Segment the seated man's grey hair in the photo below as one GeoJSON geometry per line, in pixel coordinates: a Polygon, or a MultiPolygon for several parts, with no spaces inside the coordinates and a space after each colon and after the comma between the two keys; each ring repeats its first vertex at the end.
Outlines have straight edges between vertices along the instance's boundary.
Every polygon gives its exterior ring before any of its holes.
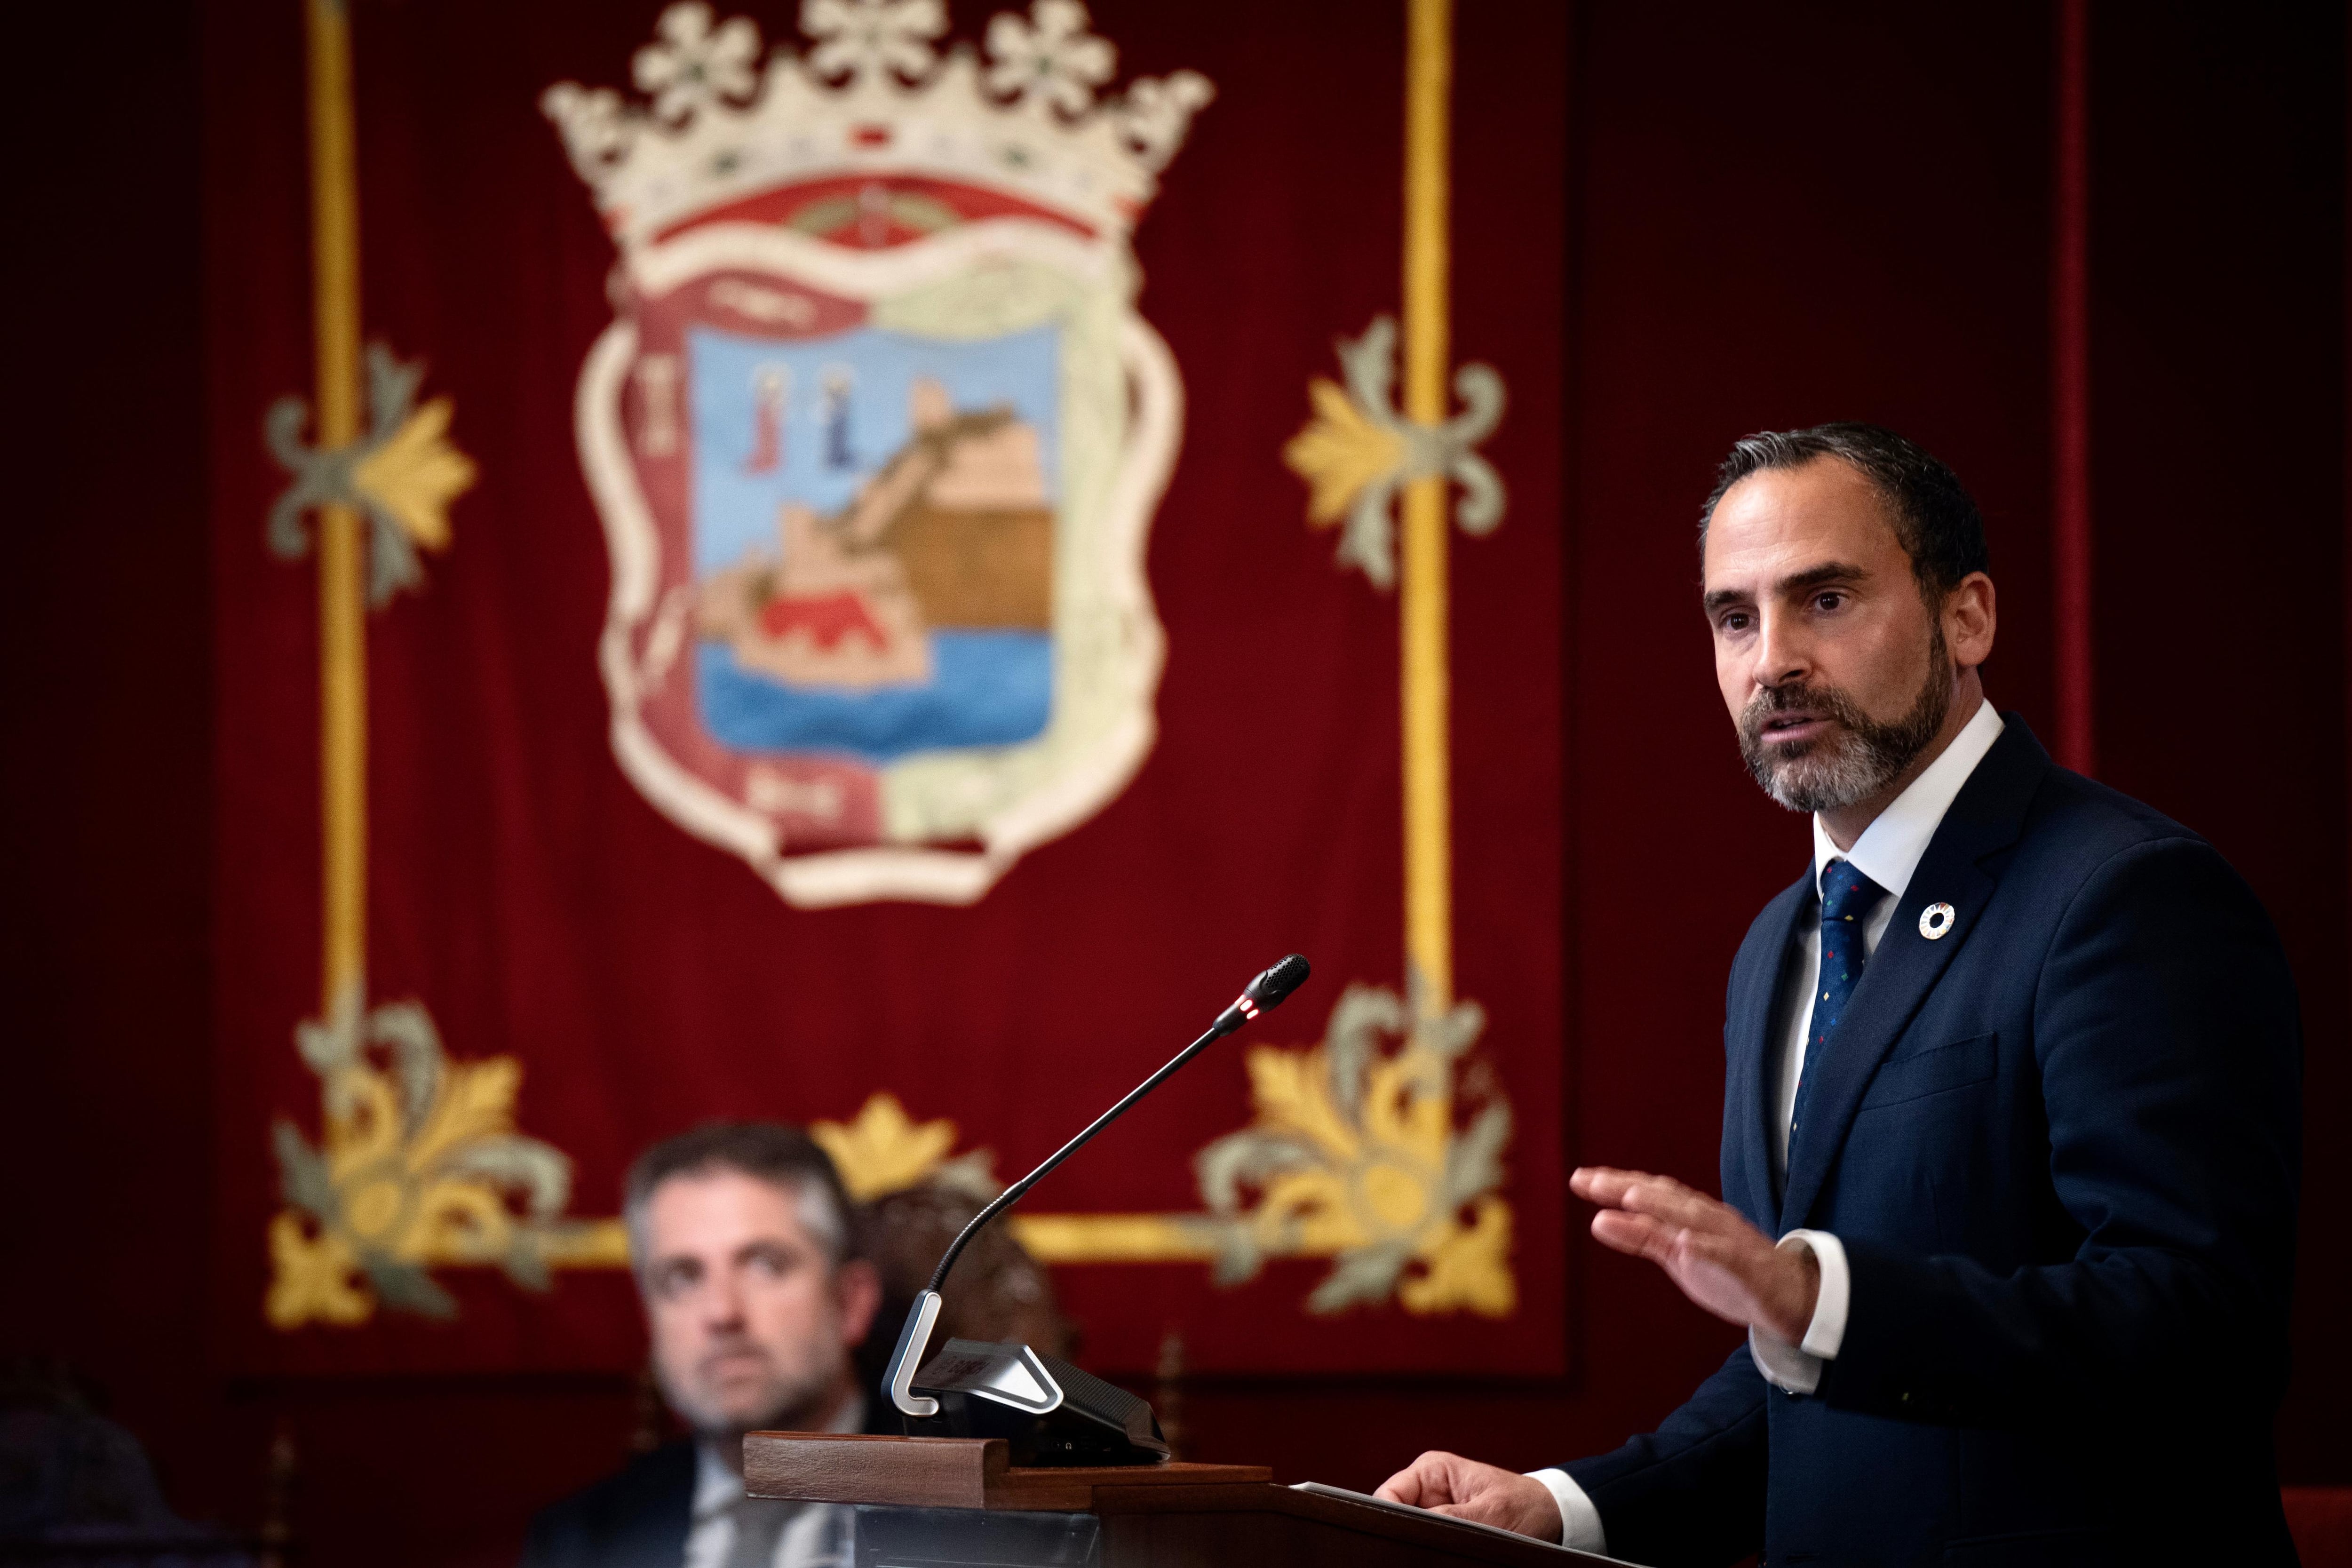
{"type": "Polygon", "coordinates": [[[852,1255],[851,1203],[829,1154],[801,1128],[769,1122],[713,1122],[666,1139],[646,1150],[631,1166],[624,1183],[624,1215],[629,1234],[634,1267],[641,1269],[648,1263],[645,1216],[654,1191],[666,1180],[731,1172],[769,1183],[794,1198],[803,1222],[835,1267],[852,1255]]]}

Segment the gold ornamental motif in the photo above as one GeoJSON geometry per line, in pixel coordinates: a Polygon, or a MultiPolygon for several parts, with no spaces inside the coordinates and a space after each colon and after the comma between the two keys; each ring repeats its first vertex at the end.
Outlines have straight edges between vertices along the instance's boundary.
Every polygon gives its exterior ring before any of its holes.
{"type": "Polygon", "coordinates": [[[264,1306],[268,1321],[284,1331],[313,1321],[347,1325],[367,1321],[378,1303],[430,1317],[454,1316],[456,1304],[429,1271],[439,1266],[494,1266],[526,1289],[545,1289],[552,1262],[625,1261],[625,1244],[612,1226],[562,1219],[572,1184],[572,1162],[552,1146],[518,1132],[514,1115],[522,1067],[510,1056],[452,1062],[428,1013],[414,1001],[364,1009],[353,986],[327,1016],[298,1026],[299,1054],[322,1080],[323,1129],[316,1146],[289,1120],[277,1122],[274,1136],[286,1207],[272,1220],[268,1237],[275,1274],[264,1306]]]}

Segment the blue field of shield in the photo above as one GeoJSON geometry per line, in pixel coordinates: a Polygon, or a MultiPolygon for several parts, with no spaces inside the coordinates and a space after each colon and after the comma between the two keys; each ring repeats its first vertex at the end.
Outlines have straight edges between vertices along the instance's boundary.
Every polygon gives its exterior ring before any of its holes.
{"type": "MultiPolygon", "coordinates": [[[[931,339],[868,327],[816,339],[771,340],[697,326],[688,332],[688,381],[691,408],[693,565],[698,582],[760,552],[781,552],[777,520],[782,507],[797,500],[824,517],[838,514],[913,434],[909,395],[919,379],[940,384],[959,411],[1008,406],[1036,432],[1047,486],[1058,481],[1058,331],[1049,327],[972,342],[931,339]]],[[[1052,715],[1054,653],[1050,633],[1026,629],[939,627],[929,630],[929,679],[856,689],[792,682],[744,666],[724,642],[699,641],[695,647],[695,689],[702,724],[712,738],[735,752],[843,754],[877,765],[929,751],[1015,744],[1041,735],[1052,715]]]]}

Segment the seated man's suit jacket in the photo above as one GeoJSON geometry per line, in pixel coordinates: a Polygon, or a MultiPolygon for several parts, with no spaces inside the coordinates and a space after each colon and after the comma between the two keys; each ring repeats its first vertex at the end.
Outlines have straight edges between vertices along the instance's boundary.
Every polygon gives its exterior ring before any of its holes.
{"type": "Polygon", "coordinates": [[[1815,1056],[1807,1112],[1776,1185],[1767,1121],[1779,1056],[1783,974],[1818,904],[1811,872],[1769,904],[1740,947],[1727,987],[1723,1194],[1769,1237],[1805,1226],[1840,1237],[1851,1265],[1851,1301],[1842,1343],[1810,1396],[1769,1384],[1744,1346],[1654,1433],[1566,1468],[1599,1509],[1611,1554],[1646,1563],[1726,1563],[1760,1550],[1769,1563],[2067,1563],[2189,1561],[2293,1563],[2271,1456],[2270,1423],[2284,1385],[2299,1174],[2300,1043],[2297,1005],[2276,932],[2249,889],[2207,842],[2140,804],[2057,767],[2013,715],[1943,819],[1829,1042],[1815,1056]],[[1957,913],[1939,941],[1921,932],[1922,911],[1941,901],[1957,913]]]}
{"type": "MultiPolygon", "coordinates": [[[[680,1438],[641,1455],[618,1472],[541,1510],[532,1521],[522,1561],[523,1568],[681,1568],[690,1528],[697,1479],[697,1454],[693,1441],[680,1438]]],[[[897,1434],[903,1428],[887,1402],[867,1397],[864,1432],[897,1434]]]]}
{"type": "Polygon", "coordinates": [[[683,1563],[696,1484],[697,1462],[694,1442],[679,1438],[640,1456],[618,1472],[543,1510],[532,1521],[523,1558],[524,1568],[677,1568],[683,1563]]]}

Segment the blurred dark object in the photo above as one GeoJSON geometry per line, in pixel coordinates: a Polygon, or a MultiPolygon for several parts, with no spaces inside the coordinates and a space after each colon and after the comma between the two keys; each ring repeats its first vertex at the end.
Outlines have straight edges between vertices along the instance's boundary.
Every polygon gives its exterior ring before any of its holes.
{"type": "Polygon", "coordinates": [[[291,1422],[282,1415],[277,1423],[264,1468],[264,1509],[258,1534],[258,1568],[287,1568],[294,1559],[293,1500],[299,1476],[299,1458],[291,1422]]]}
{"type": "Polygon", "coordinates": [[[2284,1487],[2281,1492],[2288,1524],[2304,1568],[2352,1568],[2352,1487],[2284,1487]]]}
{"type": "Polygon", "coordinates": [[[254,1568],[254,1555],[242,1542],[178,1519],[164,1501],[145,1453],[130,1433],[100,1413],[95,1394],[56,1357],[24,1357],[0,1362],[0,1564],[137,1565],[141,1568],[254,1568]]]}
{"type": "Polygon", "coordinates": [[[635,1413],[628,1449],[632,1456],[651,1453],[677,1435],[680,1429],[665,1403],[650,1359],[637,1372],[634,1394],[635,1413]]]}
{"type": "Polygon", "coordinates": [[[1154,1394],[1151,1402],[1159,1416],[1162,1436],[1169,1447],[1171,1460],[1184,1458],[1180,1446],[1184,1435],[1183,1414],[1183,1384],[1185,1374],[1185,1345],[1181,1331],[1171,1327],[1163,1333],[1156,1367],[1154,1394]]]}
{"type": "MultiPolygon", "coordinates": [[[[956,1171],[874,1200],[859,1213],[859,1247],[881,1274],[882,1303],[856,1361],[868,1400],[883,1397],[878,1391],[900,1324],[949,1245],[993,1194],[993,1190],[956,1171]]],[[[1050,1277],[1000,1223],[988,1226],[969,1244],[945,1285],[940,1318],[933,1335],[935,1344],[952,1339],[1025,1342],[1043,1354],[1067,1358],[1078,1337],[1060,1309],[1050,1277]]]]}

